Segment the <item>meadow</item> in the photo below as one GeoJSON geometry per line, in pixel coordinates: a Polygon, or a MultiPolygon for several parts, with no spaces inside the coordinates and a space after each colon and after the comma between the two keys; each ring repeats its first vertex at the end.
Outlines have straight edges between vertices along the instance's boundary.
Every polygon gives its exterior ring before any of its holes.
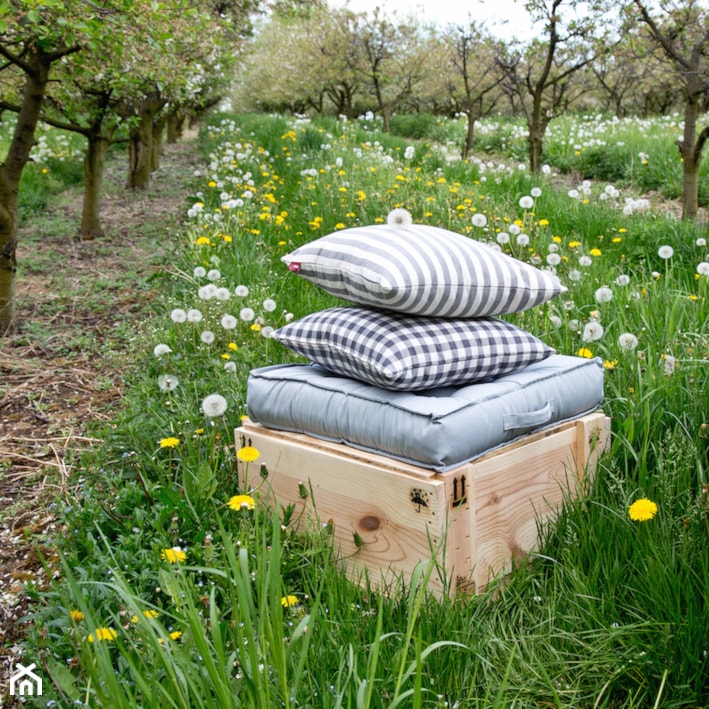
{"type": "MultiPolygon", "coordinates": [[[[464,125],[456,120],[431,119],[422,130],[413,117],[393,121],[394,134],[383,134],[378,120],[213,115],[199,136],[205,165],[194,174],[180,234],[172,240],[153,317],[135,325],[141,334],[130,354],[125,395],[109,424],[94,432],[102,444],[75,461],[76,500],[59,504],[61,574],[49,591],[35,591],[33,629],[24,644],[52,678],[35,706],[210,707],[701,707],[709,704],[709,553],[709,457],[709,258],[706,224],[679,221],[675,203],[682,176],[676,147],[677,117],[620,121],[595,117],[564,118],[550,127],[542,175],[531,175],[524,165],[524,132],[515,121],[485,121],[478,126],[474,157],[464,162],[457,155],[464,125]],[[394,208],[405,208],[415,221],[449,228],[558,275],[569,291],[547,304],[507,317],[564,354],[603,358],[606,375],[604,410],[612,417],[613,439],[591,486],[542,530],[541,548],[507,577],[494,581],[480,595],[439,600],[425,593],[425,578],[435,571],[432,560],[423,560],[415,584],[394,584],[383,593],[345,579],[328,524],[298,534],[293,509],[270,505],[267,476],[253,489],[238,489],[236,458],[261,473],[258,450],[235,443],[233,430],[245,412],[245,383],[251,368],[296,359],[268,336],[275,327],[339,302],[287,270],[279,259],[299,244],[349,226],[382,223],[394,208]]],[[[28,185],[72,171],[46,147],[45,157],[30,165],[28,185]]],[[[706,163],[699,202],[709,202],[706,163]]],[[[40,190],[22,202],[29,214],[40,190]]]]}

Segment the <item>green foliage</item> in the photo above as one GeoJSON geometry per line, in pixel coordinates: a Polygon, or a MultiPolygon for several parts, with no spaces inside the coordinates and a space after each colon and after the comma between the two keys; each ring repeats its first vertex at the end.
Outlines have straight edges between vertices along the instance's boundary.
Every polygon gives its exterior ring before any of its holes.
{"type": "MultiPolygon", "coordinates": [[[[40,653],[52,678],[48,699],[118,707],[314,706],[325,707],[465,706],[482,708],[520,706],[607,707],[702,706],[707,703],[708,612],[704,602],[709,566],[704,548],[708,527],[706,402],[709,398],[709,310],[705,238],[699,227],[635,203],[629,211],[620,190],[589,182],[562,187],[554,173],[535,177],[514,163],[477,158],[462,163],[452,148],[377,133],[375,123],[260,116],[215,116],[202,134],[203,153],[210,166],[197,181],[175,253],[163,279],[155,316],[143,325],[122,404],[80,464],[78,498],[62,510],[64,573],[38,609],[30,652],[40,653]],[[606,363],[605,410],[613,419],[613,444],[579,500],[568,500],[556,520],[541,529],[542,547],[510,575],[473,598],[435,599],[423,591],[427,575],[446,571],[423,559],[411,584],[394,583],[383,593],[345,579],[330,526],[305,525],[294,507],[277,507],[259,459],[248,462],[248,482],[236,475],[241,446],[232,433],[245,409],[245,381],[252,367],[296,360],[267,336],[268,329],[337,301],[285,270],[280,258],[295,246],[337,229],[384,221],[393,207],[406,207],[417,222],[439,225],[488,243],[519,259],[555,270],[569,291],[546,305],[507,317],[565,354],[600,357],[606,363]],[[654,518],[638,522],[629,516],[630,505],[647,497],[659,508],[654,518]],[[207,416],[201,402],[215,392],[226,399],[227,413],[207,416]]],[[[518,140],[510,123],[505,146],[518,140]]]]}

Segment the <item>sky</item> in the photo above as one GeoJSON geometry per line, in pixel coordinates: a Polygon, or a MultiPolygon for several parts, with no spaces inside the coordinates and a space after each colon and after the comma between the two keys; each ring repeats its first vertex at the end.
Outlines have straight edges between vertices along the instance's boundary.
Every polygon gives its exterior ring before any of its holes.
{"type": "Polygon", "coordinates": [[[327,0],[330,7],[343,7],[347,5],[352,11],[371,12],[378,6],[389,15],[395,12],[398,16],[405,17],[411,14],[428,22],[434,22],[442,26],[452,23],[467,23],[468,18],[484,20],[491,31],[501,38],[514,36],[518,39],[526,40],[534,36],[534,30],[522,0],[327,0]]]}

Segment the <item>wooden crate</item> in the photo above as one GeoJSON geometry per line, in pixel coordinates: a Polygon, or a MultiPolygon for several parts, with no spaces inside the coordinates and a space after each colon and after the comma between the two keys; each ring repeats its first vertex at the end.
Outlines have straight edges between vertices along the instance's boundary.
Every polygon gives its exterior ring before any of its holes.
{"type": "Polygon", "coordinates": [[[359,581],[365,569],[374,584],[385,585],[401,575],[409,579],[419,562],[432,558],[433,548],[449,582],[434,572],[428,586],[437,592],[482,589],[493,577],[508,572],[512,561],[534,549],[538,539],[538,524],[556,513],[566,494],[576,495],[587,476],[593,476],[598,455],[609,441],[609,419],[600,411],[527,436],[447,472],[441,473],[305,435],[273,430],[245,420],[236,432],[237,445],[252,445],[261,452],[257,463],[238,463],[242,489],[263,485],[281,505],[307,506],[301,519],[317,523],[334,522],[334,535],[349,576],[359,581]],[[264,464],[269,475],[263,481],[258,472],[264,464]]]}

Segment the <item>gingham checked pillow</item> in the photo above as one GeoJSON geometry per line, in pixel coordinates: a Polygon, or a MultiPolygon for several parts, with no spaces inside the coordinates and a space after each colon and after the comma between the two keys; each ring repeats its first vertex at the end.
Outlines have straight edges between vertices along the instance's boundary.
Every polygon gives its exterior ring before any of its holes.
{"type": "Polygon", "coordinates": [[[551,272],[543,271],[462,235],[433,226],[412,224],[407,226],[379,224],[338,231],[301,246],[282,258],[290,270],[322,287],[325,291],[351,302],[409,314],[436,317],[465,318],[482,317],[522,311],[551,299],[567,290],[551,272]]]}
{"type": "Polygon", "coordinates": [[[314,313],[280,328],[272,336],[285,347],[306,357],[332,372],[386,389],[412,391],[462,384],[499,376],[549,357],[554,351],[539,339],[508,322],[494,318],[465,319],[424,318],[362,307],[336,307],[314,313]]]}

